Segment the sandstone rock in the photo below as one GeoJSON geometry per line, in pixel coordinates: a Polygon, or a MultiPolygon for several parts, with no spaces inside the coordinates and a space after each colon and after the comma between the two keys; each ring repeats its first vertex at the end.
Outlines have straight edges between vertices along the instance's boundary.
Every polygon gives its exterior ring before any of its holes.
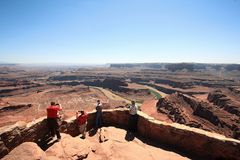
{"type": "Polygon", "coordinates": [[[3,141],[0,141],[0,158],[7,154],[8,154],[9,150],[5,145],[3,141]]]}
{"type": "MultiPolygon", "coordinates": [[[[238,130],[232,127],[234,125],[239,126],[239,118],[235,115],[233,115],[227,111],[234,110],[235,107],[227,103],[228,106],[223,109],[219,107],[205,101],[200,101],[193,97],[180,93],[175,93],[159,100],[157,104],[158,111],[160,114],[164,114],[173,122],[175,122],[193,127],[200,128],[209,131],[220,133],[226,136],[231,137],[238,137],[237,134],[238,130]]],[[[216,91],[216,94],[223,94],[219,91],[216,91]]],[[[227,97],[222,95],[218,97],[226,98],[227,97]]],[[[208,94],[212,96],[212,93],[208,94]]]]}
{"type": "Polygon", "coordinates": [[[42,136],[46,135],[47,131],[46,120],[43,119],[45,118],[40,118],[33,122],[27,124],[24,122],[20,121],[13,125],[6,127],[0,129],[0,141],[2,141],[2,143],[0,146],[0,150],[2,150],[5,152],[1,152],[0,157],[1,158],[5,155],[7,154],[6,150],[10,151],[19,145],[24,142],[29,142],[27,141],[34,142],[38,142],[39,139],[43,137],[42,136]]]}
{"type": "Polygon", "coordinates": [[[237,102],[233,99],[226,95],[220,90],[216,90],[208,94],[208,98],[207,98],[208,100],[221,108],[222,108],[228,112],[234,114],[238,116],[240,116],[240,103],[237,102]]]}
{"type": "MultiPolygon", "coordinates": [[[[138,112],[139,117],[138,126],[138,134],[145,138],[161,144],[166,144],[171,147],[175,148],[176,147],[185,153],[191,154],[195,157],[202,158],[210,157],[213,159],[221,158],[226,159],[239,159],[240,155],[239,149],[240,147],[240,142],[236,140],[228,138],[218,134],[215,134],[198,129],[178,124],[170,124],[155,120],[142,112],[138,112]]],[[[156,148],[156,152],[146,149],[147,148],[146,144],[135,138],[131,141],[125,140],[126,130],[119,131],[110,127],[110,130],[106,129],[106,135],[103,131],[103,141],[105,136],[108,140],[103,143],[99,143],[99,136],[98,134],[90,136],[83,140],[78,137],[72,137],[63,133],[61,141],[56,143],[46,151],[47,160],[84,159],[84,158],[91,159],[133,159],[159,159],[159,157],[165,157],[161,159],[170,159],[167,155],[171,154],[167,152],[164,156],[160,150],[162,148],[156,148]],[[92,142],[91,138],[95,138],[95,142],[92,142]],[[135,155],[131,155],[134,151],[135,155]],[[148,158],[153,156],[156,158],[148,158]]],[[[103,110],[103,124],[106,125],[126,127],[127,125],[129,113],[127,109],[117,109],[113,110],[103,110]]],[[[23,141],[29,140],[34,141],[46,134],[46,125],[45,120],[40,120],[27,125],[25,129],[18,129],[20,135],[23,141]]],[[[15,127],[2,132],[0,130],[0,142],[0,146],[8,148],[9,150],[14,149],[6,147],[14,144],[10,144],[6,145],[6,143],[15,143],[14,139],[10,141],[6,138],[11,138],[11,132],[15,132],[15,127]],[[3,137],[2,135],[8,135],[3,137]]],[[[79,130],[75,127],[75,116],[71,120],[66,120],[64,132],[71,134],[77,134],[79,130]]],[[[95,112],[89,112],[88,122],[88,127],[94,127],[95,112]]],[[[181,157],[181,155],[177,155],[177,157],[181,157]]],[[[19,145],[18,143],[13,145],[19,145]]],[[[171,159],[177,159],[176,157],[171,159]]]]}
{"type": "Polygon", "coordinates": [[[9,128],[5,130],[5,132],[0,133],[0,136],[2,140],[6,146],[6,147],[10,149],[14,148],[18,145],[22,143],[22,141],[21,132],[26,128],[21,125],[19,127],[17,122],[15,125],[13,125],[9,128]]]}
{"type": "Polygon", "coordinates": [[[126,140],[126,136],[127,132],[125,130],[113,127],[103,127],[102,130],[102,134],[106,133],[110,133],[107,135],[108,139],[108,140],[103,143],[99,143],[97,138],[99,137],[97,136],[92,139],[96,138],[95,141],[91,139],[92,143],[92,144],[96,145],[95,148],[96,148],[93,153],[92,151],[87,158],[89,160],[97,160],[95,159],[103,160],[101,159],[108,160],[120,160],[118,159],[125,160],[158,160],[161,156],[161,160],[173,160],[178,159],[187,160],[188,158],[182,156],[172,152],[166,151],[157,147],[153,147],[147,144],[143,143],[140,139],[136,138],[133,139],[135,140],[129,141],[126,140]]]}
{"type": "Polygon", "coordinates": [[[75,138],[71,136],[66,134],[62,134],[62,139],[58,142],[56,143],[48,149],[46,151],[46,155],[51,158],[49,159],[57,158],[60,160],[65,160],[69,159],[74,160],[79,160],[87,158],[88,155],[91,151],[90,143],[87,139],[83,140],[78,137],[75,137],[75,138]]]}
{"type": "Polygon", "coordinates": [[[138,130],[140,134],[162,144],[166,144],[172,146],[173,146],[179,150],[184,150],[189,152],[187,153],[193,154],[199,158],[216,159],[230,159],[235,160],[239,159],[240,154],[239,150],[240,146],[240,142],[239,141],[224,137],[224,136],[217,134],[205,131],[195,128],[191,128],[187,126],[175,123],[173,124],[169,124],[164,122],[156,121],[147,116],[142,113],[138,113],[140,114],[138,124],[138,130]]]}
{"type": "Polygon", "coordinates": [[[14,149],[7,155],[1,160],[46,160],[46,155],[44,151],[40,148],[39,148],[37,144],[32,142],[27,142],[23,143],[14,149]]]}
{"type": "Polygon", "coordinates": [[[101,129],[99,135],[99,142],[101,143],[107,141],[108,141],[109,137],[109,134],[107,130],[103,129],[101,129]]]}

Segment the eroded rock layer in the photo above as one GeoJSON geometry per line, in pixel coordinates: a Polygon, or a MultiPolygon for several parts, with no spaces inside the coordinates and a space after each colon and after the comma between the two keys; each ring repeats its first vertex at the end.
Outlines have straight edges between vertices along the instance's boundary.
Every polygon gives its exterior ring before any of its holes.
{"type": "Polygon", "coordinates": [[[226,136],[234,138],[239,139],[240,130],[239,117],[237,114],[238,106],[232,107],[231,106],[232,110],[230,111],[229,103],[225,102],[226,98],[222,99],[218,97],[224,97],[217,93],[214,92],[209,94],[208,98],[210,102],[214,102],[215,103],[210,103],[206,101],[200,101],[197,99],[190,96],[184,94],[178,93],[173,94],[159,100],[157,104],[157,109],[159,113],[167,115],[169,119],[173,122],[175,122],[193,127],[198,128],[222,134],[226,136]],[[218,105],[227,107],[224,109],[218,105]]]}

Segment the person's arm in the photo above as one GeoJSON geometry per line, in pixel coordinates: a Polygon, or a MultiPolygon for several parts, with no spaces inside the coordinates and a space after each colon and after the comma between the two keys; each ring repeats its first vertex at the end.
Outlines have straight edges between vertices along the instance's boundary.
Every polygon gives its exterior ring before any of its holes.
{"type": "Polygon", "coordinates": [[[78,110],[76,113],[76,119],[78,119],[79,115],[78,110]]]}
{"type": "Polygon", "coordinates": [[[131,105],[127,104],[126,103],[126,108],[130,109],[131,105]]]}
{"type": "Polygon", "coordinates": [[[59,105],[55,105],[54,108],[55,110],[60,111],[62,110],[62,107],[59,105]]]}
{"type": "Polygon", "coordinates": [[[62,110],[62,106],[60,104],[59,106],[59,110],[62,110]]]}
{"type": "Polygon", "coordinates": [[[55,107],[54,105],[54,110],[58,111],[57,112],[57,116],[58,118],[62,118],[62,115],[61,110],[62,112],[60,105],[56,105],[55,107]]]}
{"type": "Polygon", "coordinates": [[[84,116],[85,116],[85,119],[87,123],[88,115],[86,112],[84,116]]]}
{"type": "Polygon", "coordinates": [[[141,111],[141,107],[139,106],[137,107],[139,111],[141,111]]]}
{"type": "Polygon", "coordinates": [[[129,110],[132,110],[133,106],[131,105],[129,105],[129,110]]]}

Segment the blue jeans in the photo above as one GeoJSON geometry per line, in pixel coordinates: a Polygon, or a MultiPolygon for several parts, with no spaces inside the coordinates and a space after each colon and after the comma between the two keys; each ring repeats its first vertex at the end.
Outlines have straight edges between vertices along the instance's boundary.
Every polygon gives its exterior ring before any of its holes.
{"type": "Polygon", "coordinates": [[[97,128],[98,128],[102,126],[102,113],[101,112],[97,112],[96,115],[96,125],[95,123],[96,127],[97,128]]]}

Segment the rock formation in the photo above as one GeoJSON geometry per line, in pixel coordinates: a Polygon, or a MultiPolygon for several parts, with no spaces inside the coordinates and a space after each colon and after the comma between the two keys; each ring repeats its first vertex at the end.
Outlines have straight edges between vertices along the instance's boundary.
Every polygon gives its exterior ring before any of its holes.
{"type": "Polygon", "coordinates": [[[228,112],[232,114],[234,114],[238,116],[240,116],[240,103],[237,101],[235,101],[230,97],[226,95],[220,90],[218,90],[211,92],[208,96],[208,100],[217,106],[220,106],[218,107],[222,108],[228,112]]]}
{"type": "Polygon", "coordinates": [[[63,160],[70,159],[74,159],[78,160],[87,158],[88,155],[91,151],[91,145],[89,141],[87,140],[83,140],[78,137],[75,137],[75,138],[67,134],[62,134],[62,138],[61,141],[54,144],[49,148],[46,151],[46,155],[49,157],[53,157],[56,159],[63,160]]]}
{"type": "Polygon", "coordinates": [[[27,142],[23,143],[14,149],[7,155],[1,160],[42,160],[46,159],[46,155],[44,151],[35,143],[31,142],[27,142]]]}
{"type": "MultiPolygon", "coordinates": [[[[139,136],[140,136],[153,141],[159,144],[163,144],[194,157],[209,159],[239,159],[240,155],[240,141],[224,137],[225,136],[178,124],[170,124],[156,120],[139,111],[138,132],[139,136]]],[[[44,119],[40,119],[30,124],[19,123],[6,128],[1,128],[0,135],[1,139],[0,144],[1,157],[7,158],[23,149],[17,149],[22,145],[35,145],[23,142],[34,142],[41,146],[47,133],[46,122],[44,119]]],[[[81,140],[75,140],[79,137],[70,137],[73,136],[77,136],[79,133],[76,126],[75,117],[67,120],[62,123],[61,130],[63,137],[61,141],[56,143],[45,151],[47,157],[52,159],[65,159],[62,157],[66,156],[71,159],[83,159],[87,154],[91,158],[90,153],[99,152],[96,147],[90,143],[91,139],[81,140]],[[70,134],[65,136],[63,133],[70,134]],[[55,150],[61,150],[59,152],[55,150]]],[[[127,127],[127,123],[129,115],[127,109],[115,109],[113,110],[104,110],[103,115],[103,122],[105,126],[115,126],[123,128],[127,127]]],[[[112,135],[116,138],[118,137],[111,131],[103,131],[100,138],[103,149],[108,147],[113,142],[110,137],[112,135]]],[[[88,119],[88,130],[92,128],[94,124],[95,112],[90,112],[88,119]]],[[[114,157],[116,155],[120,156],[122,152],[117,151],[123,151],[116,147],[113,158],[117,159],[122,157],[114,157]]],[[[132,156],[145,157],[140,153],[148,153],[142,149],[138,149],[139,152],[132,156]]],[[[127,145],[122,144],[124,151],[133,154],[133,151],[126,149],[127,145]]],[[[40,155],[44,156],[40,150],[36,149],[40,155]]],[[[95,159],[100,159],[101,154],[96,156],[95,159]]],[[[24,152],[31,154],[27,149],[24,152]]],[[[108,157],[111,156],[111,153],[107,153],[108,157]]],[[[127,159],[125,156],[121,158],[127,159]]],[[[115,139],[114,142],[119,141],[115,139]]]]}
{"type": "Polygon", "coordinates": [[[62,140],[53,144],[45,152],[33,142],[26,142],[20,145],[13,150],[6,156],[2,160],[69,160],[67,159],[76,160],[80,160],[84,159],[89,160],[103,159],[105,160],[109,159],[114,160],[122,159],[127,160],[158,160],[160,156],[162,160],[186,160],[190,159],[182,155],[149,145],[143,142],[134,136],[130,142],[126,136],[126,132],[125,130],[113,127],[103,127],[100,131],[93,136],[87,136],[87,139],[83,140],[78,137],[73,137],[67,134],[62,133],[62,140]],[[105,137],[105,141],[99,142],[97,137],[105,137]],[[109,132],[110,134],[105,134],[109,132]]]}
{"type": "MultiPolygon", "coordinates": [[[[240,129],[239,122],[239,116],[231,113],[225,110],[223,110],[219,107],[213,104],[206,102],[200,101],[197,99],[184,94],[179,93],[175,93],[159,100],[156,107],[157,107],[158,112],[167,115],[169,119],[173,122],[175,122],[193,127],[215,132],[226,135],[226,136],[231,137],[238,139],[239,138],[238,133],[240,129]]],[[[217,95],[214,96],[210,93],[209,98],[210,102],[212,99],[216,100],[216,99],[217,95]]]]}

